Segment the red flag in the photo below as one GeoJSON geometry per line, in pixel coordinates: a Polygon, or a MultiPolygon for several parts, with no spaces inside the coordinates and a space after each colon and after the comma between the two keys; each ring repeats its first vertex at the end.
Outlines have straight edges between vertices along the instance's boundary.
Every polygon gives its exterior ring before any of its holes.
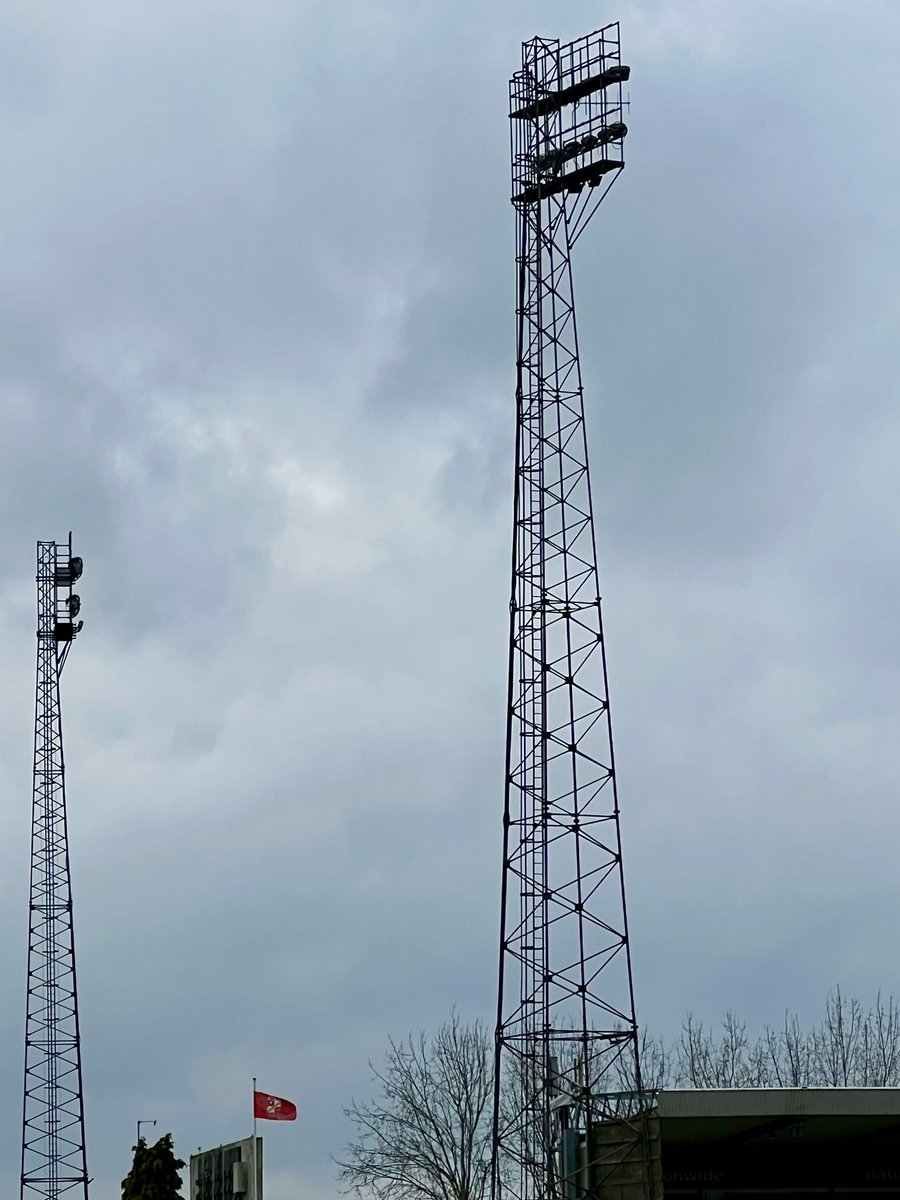
{"type": "Polygon", "coordinates": [[[254,1091],[254,1117],[262,1119],[288,1121],[297,1119],[297,1110],[296,1105],[288,1100],[274,1096],[258,1091],[254,1091]]]}

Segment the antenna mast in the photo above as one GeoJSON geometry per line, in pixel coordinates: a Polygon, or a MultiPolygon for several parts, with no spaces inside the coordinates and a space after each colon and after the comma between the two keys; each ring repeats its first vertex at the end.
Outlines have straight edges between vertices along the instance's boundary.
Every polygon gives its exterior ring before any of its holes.
{"type": "Polygon", "coordinates": [[[631,71],[621,63],[618,23],[566,44],[538,38],[523,44],[522,66],[510,82],[512,201],[516,212],[518,285],[517,419],[500,961],[496,1049],[492,1196],[529,1200],[582,1200],[605,1193],[641,1197],[657,1195],[640,1070],[622,866],[619,820],[571,263],[572,248],[623,167],[623,85],[631,71]]]}
{"type": "Polygon", "coordinates": [[[73,589],[82,572],[82,559],[73,555],[71,532],[66,542],[37,542],[37,656],[28,965],[21,1186],[21,1200],[56,1200],[65,1192],[88,1196],[78,1012],[59,681],[72,644],[84,624],[78,619],[80,599],[73,589]]]}

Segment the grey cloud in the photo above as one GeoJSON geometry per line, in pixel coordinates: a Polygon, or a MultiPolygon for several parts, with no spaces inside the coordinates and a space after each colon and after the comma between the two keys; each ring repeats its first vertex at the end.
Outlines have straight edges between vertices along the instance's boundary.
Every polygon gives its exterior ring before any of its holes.
{"type": "MultiPolygon", "coordinates": [[[[0,899],[0,1063],[14,1080],[20,1072],[33,664],[32,540],[75,530],[85,557],[85,631],[64,677],[91,1165],[99,1189],[115,1190],[139,1115],[173,1128],[180,1151],[247,1131],[249,1077],[300,1101],[302,1122],[267,1134],[272,1197],[331,1195],[345,1100],[364,1091],[386,1034],[439,1022],[455,999],[465,1014],[490,1016],[494,985],[507,613],[514,291],[506,154],[506,82],[523,36],[583,33],[599,15],[585,3],[560,16],[544,2],[436,10],[406,3],[297,7],[276,0],[225,15],[210,3],[122,11],[97,0],[79,9],[21,7],[7,17],[1,74],[0,495],[6,516],[0,535],[0,899]]],[[[859,4],[852,28],[830,2],[812,20],[803,7],[658,2],[620,12],[633,76],[627,168],[576,260],[640,1005],[655,1028],[674,1029],[684,1010],[743,1005],[750,1020],[777,1020],[784,1006],[815,1009],[828,985],[897,987],[884,961],[895,900],[892,731],[896,722],[893,596],[897,240],[893,228],[896,13],[883,3],[859,4]]],[[[0,1108],[0,1181],[14,1186],[20,1104],[12,1088],[0,1108]]]]}

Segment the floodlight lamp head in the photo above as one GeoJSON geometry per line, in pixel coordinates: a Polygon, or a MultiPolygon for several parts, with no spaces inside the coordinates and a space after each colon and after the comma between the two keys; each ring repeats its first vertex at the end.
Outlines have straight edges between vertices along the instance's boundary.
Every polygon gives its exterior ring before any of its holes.
{"type": "Polygon", "coordinates": [[[73,593],[67,598],[67,606],[70,616],[74,617],[78,615],[81,607],[80,595],[73,593]]]}
{"type": "Polygon", "coordinates": [[[58,565],[55,570],[55,584],[59,587],[70,587],[81,577],[83,570],[83,560],[79,557],[71,557],[66,565],[58,565]]]}

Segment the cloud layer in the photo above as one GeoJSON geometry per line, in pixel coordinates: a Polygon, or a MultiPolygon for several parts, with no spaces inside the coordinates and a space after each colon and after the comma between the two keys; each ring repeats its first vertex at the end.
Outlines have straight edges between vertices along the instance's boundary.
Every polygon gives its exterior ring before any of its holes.
{"type": "MultiPolygon", "coordinates": [[[[859,993],[900,988],[887,957],[900,893],[894,869],[897,699],[897,378],[895,62],[900,16],[886,1],[862,0],[850,24],[838,4],[626,2],[617,13],[576,2],[561,25],[548,0],[436,9],[402,2],[215,7],[14,2],[6,6],[0,63],[0,505],[0,962],[0,1063],[11,1080],[21,1072],[33,683],[33,541],[74,531],[84,559],[84,629],[64,681],[90,1166],[99,1192],[115,1194],[140,1117],[173,1130],[180,1153],[248,1133],[250,1077],[300,1103],[301,1122],[267,1133],[270,1200],[331,1194],[345,1101],[364,1092],[387,1035],[438,1023],[450,1009],[490,1018],[495,983],[512,439],[513,267],[504,98],[520,41],[536,32],[571,37],[618,15],[633,76],[627,170],[579,250],[577,269],[639,1004],[653,1028],[674,1032],[689,1007],[710,1018],[731,1003],[762,1023],[789,1007],[812,1013],[833,981],[859,993]]],[[[9,1087],[0,1109],[0,1185],[16,1187],[21,1098],[9,1087]]]]}

